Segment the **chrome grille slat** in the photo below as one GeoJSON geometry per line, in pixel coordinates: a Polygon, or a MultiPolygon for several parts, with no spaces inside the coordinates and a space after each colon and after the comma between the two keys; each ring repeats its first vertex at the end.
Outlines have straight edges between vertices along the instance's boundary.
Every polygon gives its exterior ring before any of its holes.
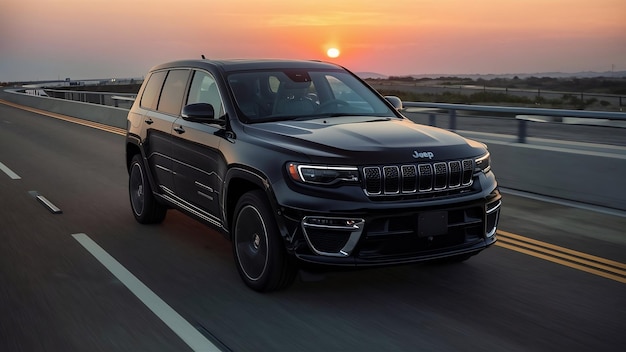
{"type": "Polygon", "coordinates": [[[449,169],[449,187],[452,188],[460,187],[461,185],[461,179],[462,175],[461,168],[461,162],[457,161],[452,161],[448,163],[449,169]]]}
{"type": "Polygon", "coordinates": [[[420,194],[453,190],[471,186],[473,181],[474,162],[471,158],[463,160],[455,160],[442,162],[398,165],[367,166],[362,169],[364,182],[363,186],[367,196],[386,196],[420,194]]]}
{"type": "Polygon", "coordinates": [[[431,164],[418,164],[419,172],[419,191],[424,192],[432,190],[433,176],[433,168],[431,164]]]}
{"type": "Polygon", "coordinates": [[[384,181],[383,186],[384,184],[384,194],[398,194],[399,192],[400,179],[399,170],[398,166],[384,166],[383,169],[384,181]]]}
{"type": "Polygon", "coordinates": [[[417,179],[417,169],[415,165],[404,165],[401,167],[402,181],[402,193],[411,193],[416,192],[417,188],[416,189],[417,179]]]}
{"type": "Polygon", "coordinates": [[[363,171],[365,182],[365,186],[367,191],[369,195],[377,195],[381,194],[382,190],[382,181],[381,172],[378,167],[364,167],[363,171]]]}
{"type": "Polygon", "coordinates": [[[474,169],[474,161],[470,159],[471,160],[463,160],[462,162],[463,168],[462,185],[464,186],[471,185],[472,181],[472,176],[474,169]]]}
{"type": "Polygon", "coordinates": [[[447,164],[444,162],[440,163],[436,163],[433,165],[435,173],[434,178],[434,189],[437,190],[443,190],[447,188],[448,174],[447,164]]]}

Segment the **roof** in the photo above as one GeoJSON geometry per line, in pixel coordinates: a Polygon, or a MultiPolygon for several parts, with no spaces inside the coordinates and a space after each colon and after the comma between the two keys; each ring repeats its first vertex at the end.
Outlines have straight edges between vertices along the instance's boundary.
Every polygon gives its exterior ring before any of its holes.
{"type": "Polygon", "coordinates": [[[299,68],[314,69],[329,69],[334,70],[339,69],[343,69],[342,67],[331,63],[313,60],[299,60],[277,59],[236,59],[220,60],[198,59],[196,60],[184,60],[174,61],[154,66],[150,71],[161,69],[180,67],[205,68],[212,67],[218,67],[222,70],[228,72],[261,69],[295,69],[299,68]]]}

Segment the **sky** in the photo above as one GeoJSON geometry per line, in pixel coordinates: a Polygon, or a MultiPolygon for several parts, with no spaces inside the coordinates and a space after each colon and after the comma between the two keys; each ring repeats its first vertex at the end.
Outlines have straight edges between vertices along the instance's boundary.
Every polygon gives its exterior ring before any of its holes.
{"type": "Polygon", "coordinates": [[[373,72],[385,75],[438,74],[490,74],[626,70],[626,0],[620,0],[256,0],[0,0],[0,82],[43,80],[141,77],[154,65],[173,60],[205,57],[214,59],[257,58],[315,59],[338,63],[355,72],[373,72]],[[339,57],[331,58],[326,53],[329,48],[339,49],[339,57]]]}

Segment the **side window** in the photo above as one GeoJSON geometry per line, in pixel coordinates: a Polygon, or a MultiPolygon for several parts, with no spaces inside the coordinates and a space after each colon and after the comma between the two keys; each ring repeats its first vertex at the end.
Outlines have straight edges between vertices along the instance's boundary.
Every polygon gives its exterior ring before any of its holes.
{"type": "Polygon", "coordinates": [[[194,71],[189,93],[186,104],[201,103],[207,103],[212,105],[215,113],[213,118],[219,118],[224,115],[223,106],[218,87],[213,76],[206,72],[202,71],[194,71]]]}
{"type": "Polygon", "coordinates": [[[183,98],[189,74],[189,70],[170,70],[166,78],[158,105],[158,111],[175,115],[179,115],[181,111],[183,98]]]}
{"type": "Polygon", "coordinates": [[[156,110],[159,97],[164,80],[166,76],[166,71],[154,72],[150,77],[149,77],[141,98],[140,104],[142,108],[156,110]]]}

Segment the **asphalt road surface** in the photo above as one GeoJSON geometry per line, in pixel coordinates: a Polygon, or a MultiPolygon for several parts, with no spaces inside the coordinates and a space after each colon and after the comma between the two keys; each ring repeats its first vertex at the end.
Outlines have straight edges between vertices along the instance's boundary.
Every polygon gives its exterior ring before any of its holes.
{"type": "Polygon", "coordinates": [[[172,210],[162,225],[146,226],[136,223],[129,207],[124,159],[124,137],[115,130],[93,128],[0,104],[0,351],[421,351],[622,351],[626,340],[626,217],[505,194],[498,243],[465,263],[454,265],[414,265],[361,271],[331,273],[321,277],[304,275],[288,290],[267,294],[252,292],[240,281],[232,258],[230,242],[209,228],[172,210]]]}

